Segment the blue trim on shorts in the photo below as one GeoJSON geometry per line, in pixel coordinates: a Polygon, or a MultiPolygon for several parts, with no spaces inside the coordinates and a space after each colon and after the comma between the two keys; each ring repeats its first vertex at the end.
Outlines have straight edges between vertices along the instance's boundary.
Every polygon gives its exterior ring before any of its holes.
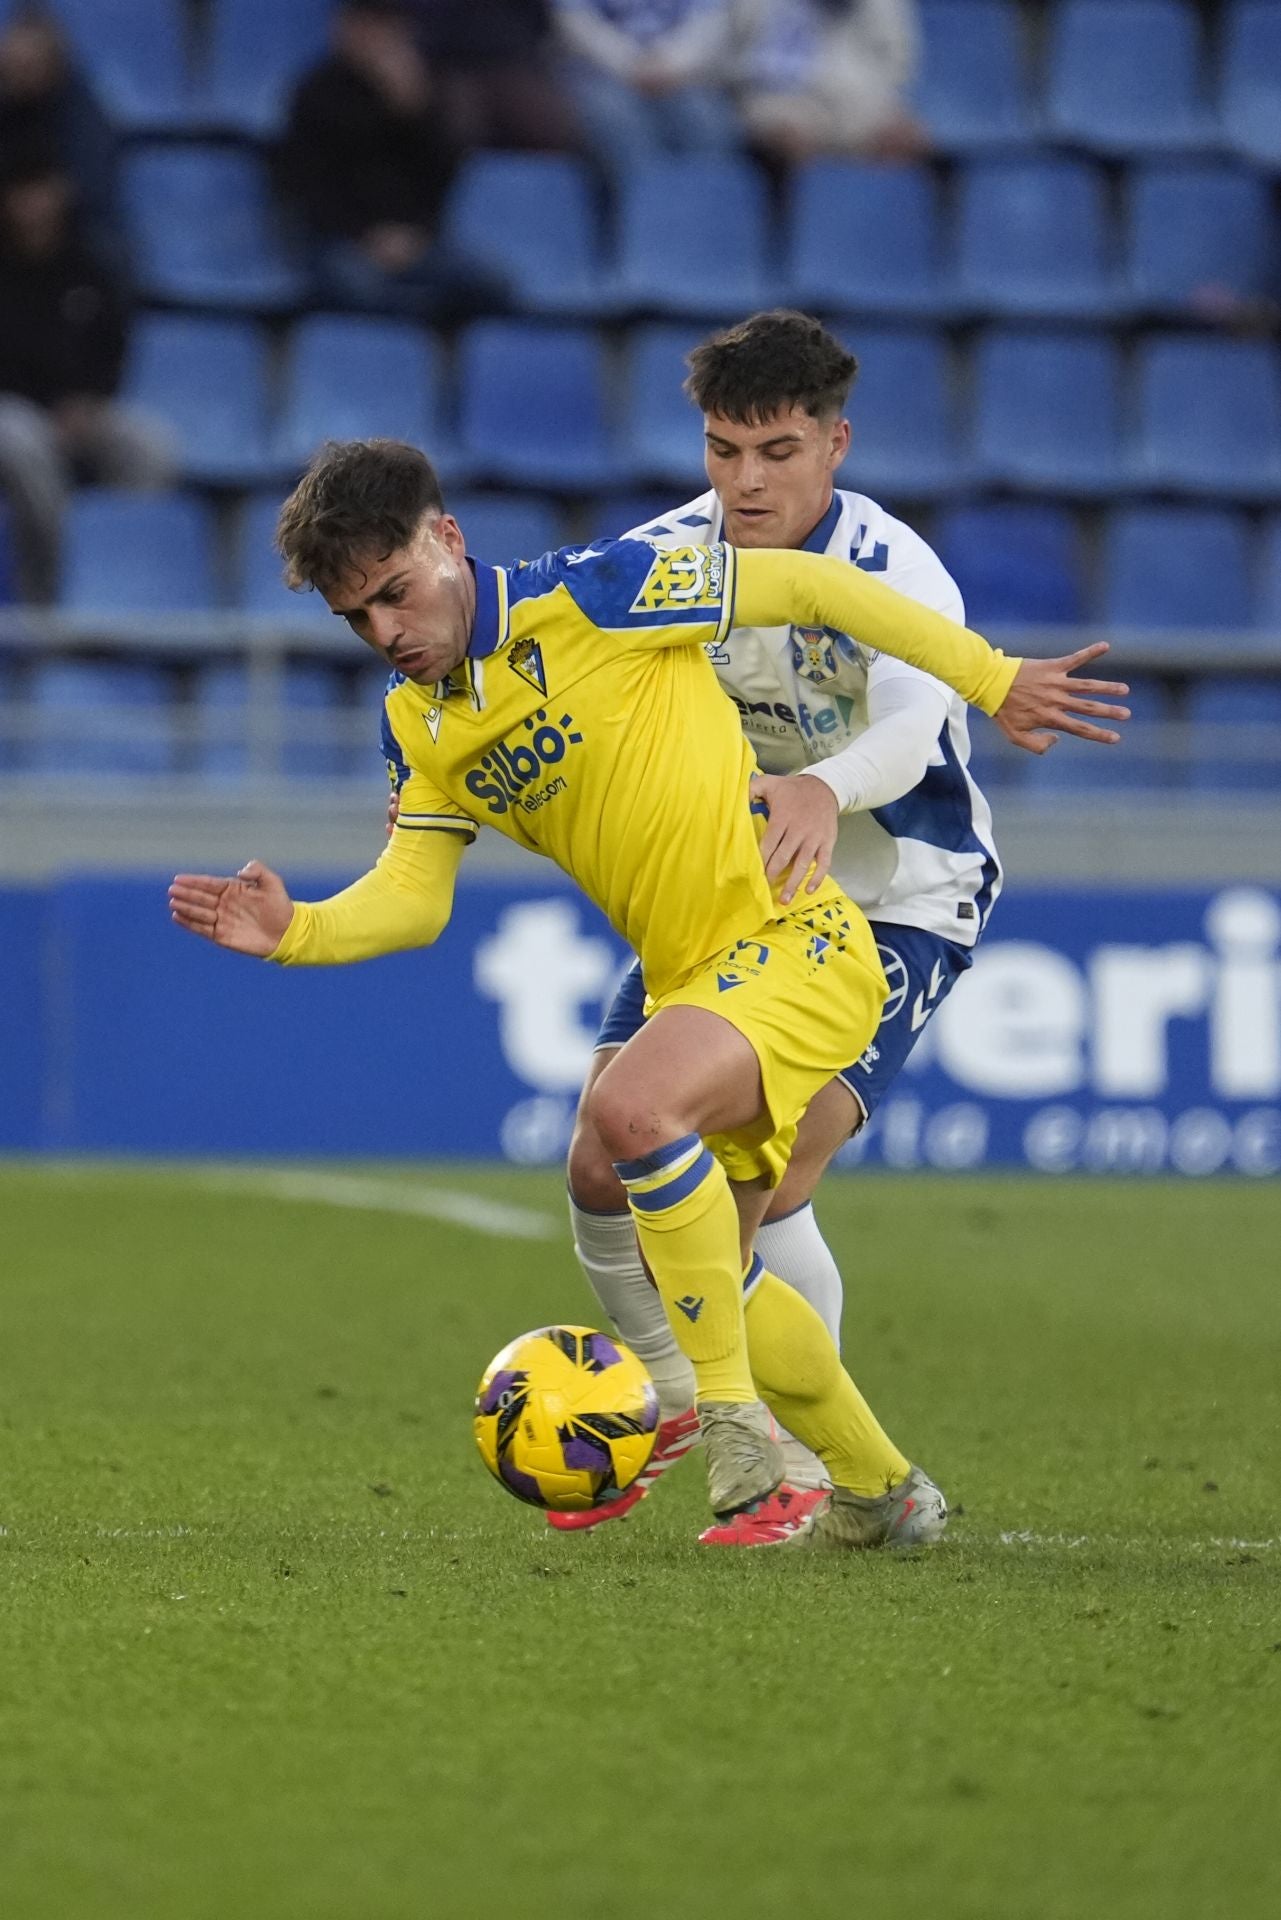
{"type": "Polygon", "coordinates": [[[869,1119],[904,1065],[931,1016],[973,961],[973,950],[912,926],[872,921],[871,926],[891,988],[876,1033],[861,1058],[837,1076],[862,1105],[869,1119]]]}

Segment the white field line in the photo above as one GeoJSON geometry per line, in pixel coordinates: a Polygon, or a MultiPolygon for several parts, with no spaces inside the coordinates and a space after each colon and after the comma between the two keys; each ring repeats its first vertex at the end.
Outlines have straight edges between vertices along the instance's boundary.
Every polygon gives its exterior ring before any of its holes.
{"type": "Polygon", "coordinates": [[[493,1237],[548,1240],[557,1236],[556,1223],[545,1213],[464,1193],[446,1192],[423,1185],[402,1188],[382,1180],[334,1174],[280,1171],[268,1173],[192,1173],[192,1182],[209,1190],[375,1212],[395,1213],[442,1220],[493,1237]]]}
{"type": "MultiPolygon", "coordinates": [[[[1001,1532],[997,1537],[999,1544],[1006,1546],[1029,1547],[1061,1547],[1076,1548],[1089,1545],[1110,1546],[1133,1543],[1127,1537],[1112,1535],[1078,1535],[1055,1534],[1045,1535],[1020,1530],[1001,1532]]],[[[1162,1540],[1153,1544],[1175,1548],[1192,1547],[1257,1551],[1274,1550],[1281,1546],[1281,1538],[1259,1540],[1212,1537],[1206,1539],[1162,1540]]]]}

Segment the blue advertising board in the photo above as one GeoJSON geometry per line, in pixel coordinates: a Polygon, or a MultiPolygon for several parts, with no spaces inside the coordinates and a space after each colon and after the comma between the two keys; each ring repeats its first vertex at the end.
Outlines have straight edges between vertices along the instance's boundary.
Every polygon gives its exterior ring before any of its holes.
{"type": "MultiPolygon", "coordinates": [[[[25,1151],[499,1158],[548,1165],[562,1158],[600,1015],[627,962],[622,945],[587,904],[552,876],[542,882],[482,881],[460,886],[453,923],[436,949],[344,969],[285,971],[217,952],[170,926],[161,880],[70,880],[43,891],[0,893],[5,1035],[0,1055],[0,1147],[25,1151]]],[[[1215,892],[1014,891],[1001,900],[973,967],[931,1019],[873,1125],[846,1150],[845,1159],[904,1168],[1025,1167],[1056,1174],[1084,1171],[1271,1176],[1281,1172],[1281,899],[1266,889],[1234,885],[1215,892]]],[[[331,888],[323,877],[298,891],[319,896],[331,888]]],[[[894,1019],[917,1017],[909,1003],[891,1004],[894,1019]]]]}

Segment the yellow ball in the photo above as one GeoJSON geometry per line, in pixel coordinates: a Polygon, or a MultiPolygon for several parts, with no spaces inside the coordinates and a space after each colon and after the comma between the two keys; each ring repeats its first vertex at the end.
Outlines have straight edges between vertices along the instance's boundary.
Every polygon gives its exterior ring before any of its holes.
{"type": "Polygon", "coordinates": [[[659,1421],[659,1397],[647,1371],[635,1354],[614,1336],[579,1326],[550,1326],[520,1336],[501,1351],[486,1369],[476,1395],[474,1428],[477,1445],[487,1468],[508,1491],[529,1504],[561,1511],[583,1511],[594,1507],[608,1491],[628,1488],[650,1460],[659,1421]]]}

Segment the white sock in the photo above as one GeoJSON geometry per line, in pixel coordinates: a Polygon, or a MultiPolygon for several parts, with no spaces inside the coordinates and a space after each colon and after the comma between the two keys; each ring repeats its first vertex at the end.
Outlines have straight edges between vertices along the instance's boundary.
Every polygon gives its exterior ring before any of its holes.
{"type": "Polygon", "coordinates": [[[756,1235],[755,1248],[767,1269],[794,1287],[820,1315],[839,1350],[841,1342],[843,1287],[840,1271],[822,1235],[811,1204],[807,1203],[782,1219],[762,1224],[756,1235]]]}
{"type": "Polygon", "coordinates": [[[593,1292],[619,1333],[648,1369],[659,1395],[662,1418],[666,1419],[693,1407],[695,1396],[694,1368],[680,1350],[671,1331],[660,1296],[647,1275],[639,1253],[631,1213],[603,1214],[580,1209],[570,1196],[569,1206],[575,1251],[593,1292]]]}

